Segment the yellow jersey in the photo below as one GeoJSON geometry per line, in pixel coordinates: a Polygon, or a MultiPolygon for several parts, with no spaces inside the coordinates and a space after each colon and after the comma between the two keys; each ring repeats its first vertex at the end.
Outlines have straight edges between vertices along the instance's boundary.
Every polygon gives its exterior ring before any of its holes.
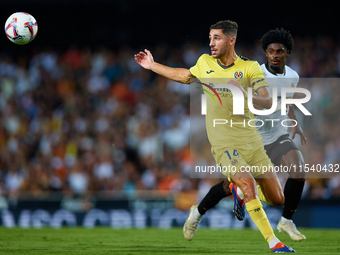
{"type": "MultiPolygon", "coordinates": [[[[206,128],[209,141],[213,149],[231,147],[235,145],[245,144],[257,141],[261,142],[261,138],[255,126],[254,114],[250,112],[246,97],[244,101],[244,115],[233,115],[233,96],[230,90],[225,88],[215,88],[215,84],[226,84],[230,80],[234,80],[240,83],[246,92],[249,87],[253,87],[253,92],[264,86],[269,86],[259,64],[255,61],[251,61],[243,57],[238,56],[234,63],[228,66],[223,66],[218,60],[207,54],[203,54],[198,60],[195,66],[190,68],[190,73],[202,83],[207,84],[216,90],[221,100],[222,106],[217,97],[213,92],[215,100],[205,92],[206,96],[206,128]]],[[[201,87],[207,89],[205,85],[201,87]]]]}

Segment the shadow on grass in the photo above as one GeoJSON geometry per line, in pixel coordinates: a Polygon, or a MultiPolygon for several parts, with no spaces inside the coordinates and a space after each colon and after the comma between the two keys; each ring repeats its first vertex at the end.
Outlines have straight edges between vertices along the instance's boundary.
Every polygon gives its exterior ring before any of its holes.
{"type": "MultiPolygon", "coordinates": [[[[207,248],[188,247],[182,246],[159,246],[145,245],[127,246],[121,245],[118,247],[113,249],[113,251],[118,253],[119,254],[183,254],[187,255],[192,254],[226,254],[226,251],[222,249],[219,251],[214,250],[207,248]]],[[[244,251],[240,250],[239,252],[234,252],[233,250],[233,254],[244,254],[244,251]]]]}

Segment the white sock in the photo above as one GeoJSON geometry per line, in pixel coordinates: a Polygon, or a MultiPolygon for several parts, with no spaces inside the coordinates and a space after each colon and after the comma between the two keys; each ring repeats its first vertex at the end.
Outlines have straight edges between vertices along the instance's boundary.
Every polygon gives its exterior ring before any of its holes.
{"type": "Polygon", "coordinates": [[[282,224],[292,223],[291,222],[293,221],[291,219],[287,219],[282,216],[281,219],[282,224]]]}
{"type": "Polygon", "coordinates": [[[242,200],[245,199],[245,198],[242,192],[238,186],[237,189],[237,194],[242,200]]]}
{"type": "Polygon", "coordinates": [[[198,210],[198,208],[195,208],[193,212],[194,217],[198,220],[200,220],[201,219],[203,215],[200,214],[198,210]]]}
{"type": "Polygon", "coordinates": [[[280,240],[276,237],[274,237],[269,243],[269,247],[271,250],[274,246],[275,247],[276,244],[280,242],[280,240]]]}

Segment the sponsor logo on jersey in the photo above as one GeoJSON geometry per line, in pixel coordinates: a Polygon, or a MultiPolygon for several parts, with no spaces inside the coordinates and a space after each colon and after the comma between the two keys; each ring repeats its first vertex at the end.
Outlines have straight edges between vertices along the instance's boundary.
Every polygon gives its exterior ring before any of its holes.
{"type": "Polygon", "coordinates": [[[215,71],[213,70],[209,70],[211,71],[206,71],[207,74],[209,74],[215,71]]]}
{"type": "MultiPolygon", "coordinates": [[[[211,86],[207,84],[203,83],[200,82],[200,84],[210,89],[217,97],[222,107],[222,102],[220,97],[216,90],[211,86]]],[[[215,102],[215,106],[217,104],[213,94],[206,89],[198,87],[197,88],[202,90],[206,92],[206,93],[210,95],[210,96],[213,100],[215,102]]]]}

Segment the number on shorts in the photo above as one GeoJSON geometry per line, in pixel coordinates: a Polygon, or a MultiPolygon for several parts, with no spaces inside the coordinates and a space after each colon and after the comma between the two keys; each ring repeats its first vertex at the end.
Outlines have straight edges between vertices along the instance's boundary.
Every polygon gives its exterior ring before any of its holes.
{"type": "MultiPolygon", "coordinates": [[[[240,157],[238,151],[234,149],[233,152],[233,156],[241,158],[240,157]]],[[[232,158],[228,150],[225,151],[225,152],[228,156],[228,157],[231,161],[232,158]]]]}

